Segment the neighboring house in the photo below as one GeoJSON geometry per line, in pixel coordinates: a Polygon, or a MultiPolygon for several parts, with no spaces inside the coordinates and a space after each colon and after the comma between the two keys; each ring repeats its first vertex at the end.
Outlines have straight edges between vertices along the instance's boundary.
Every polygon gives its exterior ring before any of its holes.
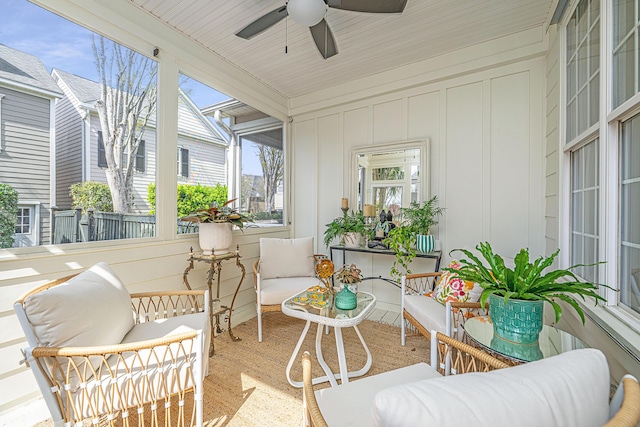
{"type": "Polygon", "coordinates": [[[56,100],[63,95],[41,61],[36,57],[0,44],[0,182],[11,185],[18,193],[19,197],[17,226],[14,246],[35,246],[49,243],[50,235],[50,207],[55,204],[55,192],[51,191],[55,170],[55,166],[51,160],[53,155],[55,138],[54,125],[56,100]]]}
{"type": "MultiPolygon", "coordinates": [[[[64,94],[64,98],[57,105],[56,134],[56,148],[57,182],[56,191],[58,208],[70,209],[73,204],[68,189],[72,184],[89,181],[106,182],[104,150],[102,143],[102,131],[95,103],[100,98],[101,84],[54,68],[51,74],[64,94]]],[[[219,183],[226,184],[226,172],[225,167],[227,143],[210,121],[202,115],[198,109],[184,92],[180,91],[179,95],[178,124],[178,160],[177,165],[178,183],[195,184],[213,186],[219,183]]],[[[140,146],[135,163],[136,174],[134,178],[134,212],[145,213],[150,209],[147,200],[147,186],[156,181],[156,118],[152,117],[143,135],[144,144],[140,146]]]]}

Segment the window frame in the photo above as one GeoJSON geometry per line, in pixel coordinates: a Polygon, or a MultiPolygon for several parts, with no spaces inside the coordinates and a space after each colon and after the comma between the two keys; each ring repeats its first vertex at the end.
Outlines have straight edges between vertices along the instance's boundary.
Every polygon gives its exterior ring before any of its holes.
{"type": "MultiPolygon", "coordinates": [[[[599,245],[598,249],[599,259],[608,261],[599,266],[599,281],[613,287],[614,289],[603,288],[600,293],[607,299],[605,306],[607,311],[632,329],[636,333],[640,332],[640,314],[620,304],[618,290],[621,284],[618,271],[620,260],[619,246],[620,242],[620,188],[619,175],[620,171],[619,156],[622,123],[640,113],[640,93],[636,93],[618,107],[613,108],[613,4],[605,0],[600,1],[600,93],[598,121],[572,140],[567,142],[567,25],[580,1],[574,0],[560,24],[559,32],[560,42],[560,119],[559,132],[560,142],[560,204],[559,208],[560,228],[559,238],[561,250],[559,262],[562,267],[571,266],[571,156],[573,152],[590,142],[595,138],[599,139],[599,190],[598,203],[599,245]]],[[[587,314],[593,308],[587,303],[587,314]]]]}

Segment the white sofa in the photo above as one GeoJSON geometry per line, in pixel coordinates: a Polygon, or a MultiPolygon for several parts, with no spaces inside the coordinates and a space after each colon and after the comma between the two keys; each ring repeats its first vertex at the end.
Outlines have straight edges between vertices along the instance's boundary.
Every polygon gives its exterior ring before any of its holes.
{"type": "Polygon", "coordinates": [[[29,344],[24,350],[27,363],[31,368],[56,426],[75,425],[85,419],[97,420],[100,416],[126,418],[137,412],[140,418],[149,410],[151,418],[171,404],[174,415],[182,412],[182,418],[203,425],[203,376],[209,371],[207,353],[210,342],[208,291],[182,291],[130,294],[111,268],[106,263],[99,263],[84,272],[46,284],[24,295],[13,305],[29,344]],[[193,416],[182,409],[186,399],[192,399],[193,416]]]}
{"type": "MultiPolygon", "coordinates": [[[[311,396],[305,393],[311,426],[380,426],[391,427],[442,426],[508,426],[583,427],[608,425],[609,420],[619,412],[622,396],[615,396],[610,405],[610,381],[608,365],[604,355],[596,348],[573,351],[531,363],[487,372],[473,372],[460,375],[441,376],[437,362],[432,366],[422,363],[340,385],[336,387],[318,390],[311,396]],[[310,415],[315,396],[321,417],[310,415]]],[[[625,383],[634,399],[635,409],[625,402],[628,424],[610,424],[635,426],[640,420],[640,388],[634,379],[625,383]]],[[[435,338],[443,336],[432,330],[432,348],[439,345],[435,338]]],[[[624,392],[621,386],[617,394],[624,392]]]]}

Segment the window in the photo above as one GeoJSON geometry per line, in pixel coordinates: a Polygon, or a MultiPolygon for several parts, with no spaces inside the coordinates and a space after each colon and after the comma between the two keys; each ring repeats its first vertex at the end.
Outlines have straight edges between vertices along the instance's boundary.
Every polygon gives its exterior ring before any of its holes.
{"type": "Polygon", "coordinates": [[[106,158],[106,153],[104,144],[102,131],[98,131],[98,141],[97,145],[98,151],[98,166],[102,168],[107,168],[108,166],[106,158]]]}
{"type": "MultiPolygon", "coordinates": [[[[20,239],[17,246],[30,246],[132,238],[155,236],[155,213],[151,213],[148,189],[155,181],[155,143],[156,129],[161,128],[156,119],[157,62],[151,57],[139,53],[28,2],[18,2],[11,6],[20,10],[19,16],[29,16],[12,29],[4,28],[0,62],[7,64],[2,86],[2,134],[7,152],[0,170],[0,182],[7,182],[19,192],[21,202],[19,219],[16,226],[20,239]],[[50,55],[51,47],[42,37],[41,27],[52,33],[51,43],[74,47],[74,55],[50,55]],[[75,214],[75,207],[93,208],[94,217],[84,219],[75,214]],[[131,155],[132,142],[141,139],[143,134],[145,141],[135,157],[131,155]],[[118,112],[118,119],[107,118],[110,112],[118,112]],[[82,233],[74,232],[81,223],[84,228],[82,233]],[[24,75],[34,77],[25,84],[24,75]],[[24,173],[24,165],[29,165],[29,174],[24,173]],[[127,161],[135,161],[130,171],[127,161]],[[121,129],[127,129],[126,135],[120,135],[121,129]],[[116,179],[108,179],[108,174],[114,174],[116,179]],[[101,103],[94,102],[104,97],[101,103]]],[[[143,50],[148,44],[128,39],[129,46],[138,44],[143,50]]]]}
{"type": "Polygon", "coordinates": [[[638,8],[638,0],[619,0],[613,2],[613,50],[612,55],[613,81],[613,89],[612,98],[613,108],[617,107],[632,96],[639,91],[638,62],[639,58],[638,53],[638,26],[640,22],[636,11],[638,8]]]}
{"type": "Polygon", "coordinates": [[[587,281],[598,282],[598,272],[597,265],[589,265],[599,262],[598,249],[599,234],[598,229],[598,200],[599,196],[598,175],[598,140],[594,140],[577,150],[571,153],[571,265],[586,264],[574,271],[587,281]]]}
{"type": "Polygon", "coordinates": [[[135,170],[138,172],[145,172],[145,141],[141,139],[136,156],[135,165],[135,170]]]}
{"type": "Polygon", "coordinates": [[[188,178],[189,176],[189,150],[184,148],[178,148],[178,154],[177,167],[179,177],[188,178]]]}
{"type": "MultiPolygon", "coordinates": [[[[252,107],[230,97],[184,74],[179,74],[178,109],[179,113],[177,169],[178,173],[178,219],[195,210],[208,207],[214,202],[219,204],[234,199],[233,206],[246,214],[251,214],[252,228],[283,225],[284,203],[284,159],[282,122],[252,107]]],[[[179,222],[178,233],[186,233],[196,231],[179,222]]]]}
{"type": "Polygon", "coordinates": [[[640,314],[640,180],[640,114],[622,123],[622,128],[620,156],[620,264],[620,303],[640,314]]]}
{"type": "Polygon", "coordinates": [[[566,89],[564,154],[569,173],[565,187],[570,209],[565,242],[568,246],[571,265],[588,264],[574,270],[585,280],[608,284],[620,292],[606,292],[607,302],[611,312],[640,332],[640,220],[640,101],[640,46],[640,0],[615,0],[611,2],[596,0],[581,0],[566,18],[565,63],[566,89]],[[607,53],[600,55],[600,26],[607,41],[607,53]],[[611,19],[604,22],[600,17],[600,4],[610,8],[607,14],[611,19]],[[610,69],[609,81],[603,81],[600,70],[610,69]],[[588,265],[602,261],[607,263],[596,266],[588,265]]]}
{"type": "Polygon", "coordinates": [[[567,88],[566,129],[567,143],[571,141],[598,121],[599,105],[599,61],[600,37],[599,0],[581,0],[567,25],[566,31],[567,35],[566,50],[567,54],[566,75],[567,88]]]}
{"type": "Polygon", "coordinates": [[[284,163],[283,136],[282,127],[243,135],[240,139],[241,157],[241,206],[242,210],[252,214],[258,226],[283,225],[284,197],[284,163]]]}
{"type": "Polygon", "coordinates": [[[16,234],[31,234],[31,208],[19,208],[17,214],[17,221],[15,231],[16,234]]]}

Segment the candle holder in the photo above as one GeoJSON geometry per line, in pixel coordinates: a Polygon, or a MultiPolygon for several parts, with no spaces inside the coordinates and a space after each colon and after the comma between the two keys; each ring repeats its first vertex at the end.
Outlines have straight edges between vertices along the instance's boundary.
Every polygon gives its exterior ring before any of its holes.
{"type": "Polygon", "coordinates": [[[343,217],[346,217],[348,212],[349,207],[341,207],[341,209],[343,213],[343,217]]]}

